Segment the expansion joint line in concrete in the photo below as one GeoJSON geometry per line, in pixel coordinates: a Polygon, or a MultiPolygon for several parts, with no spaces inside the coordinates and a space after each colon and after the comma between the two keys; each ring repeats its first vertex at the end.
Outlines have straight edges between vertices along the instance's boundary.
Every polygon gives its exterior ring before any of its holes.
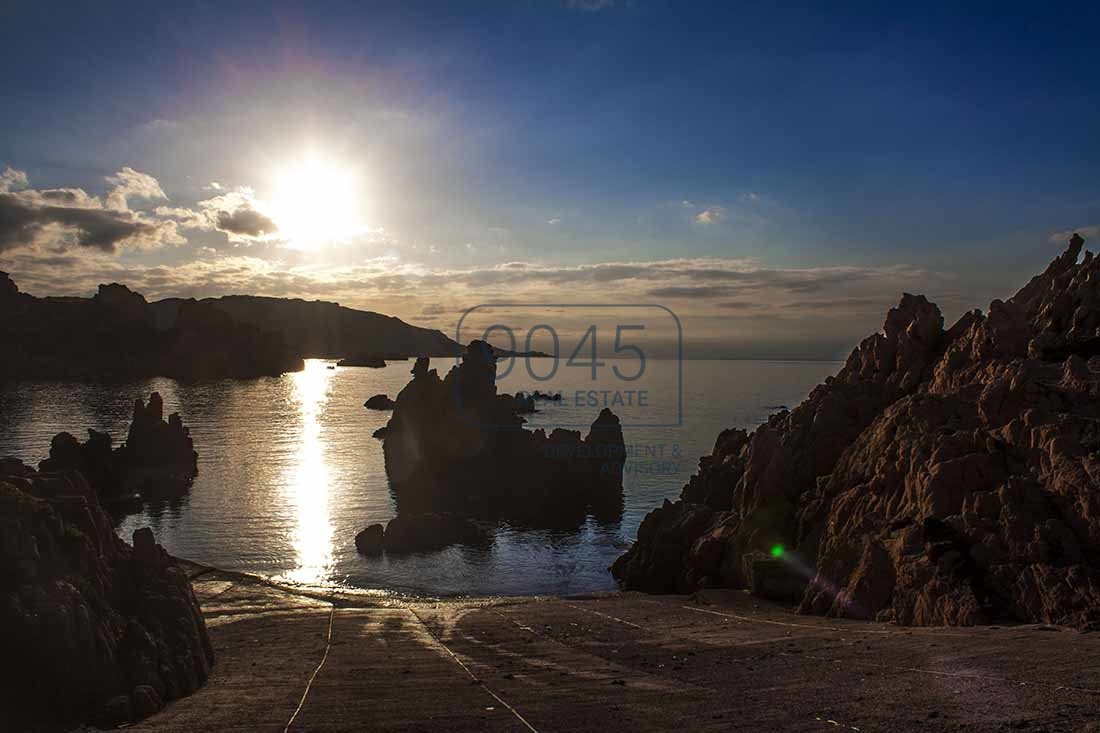
{"type": "Polygon", "coordinates": [[[491,689],[478,677],[469,668],[456,653],[449,648],[438,635],[434,633],[431,629],[419,616],[413,609],[406,609],[420,624],[434,641],[460,666],[473,681],[500,704],[512,713],[517,720],[533,733],[538,733],[537,729],[529,722],[511,705],[491,689]]]}
{"type": "Polygon", "coordinates": [[[307,683],[297,707],[291,716],[286,725],[283,733],[288,733],[295,720],[303,708],[312,686],[317,676],[327,660],[331,646],[332,631],[336,605],[332,604],[330,611],[326,636],[325,650],[319,663],[314,670],[307,683]]]}
{"type": "Polygon", "coordinates": [[[564,605],[570,608],[595,615],[641,631],[649,631],[649,630],[637,624],[620,618],[615,616],[591,609],[569,603],[564,603],[564,605]]]}

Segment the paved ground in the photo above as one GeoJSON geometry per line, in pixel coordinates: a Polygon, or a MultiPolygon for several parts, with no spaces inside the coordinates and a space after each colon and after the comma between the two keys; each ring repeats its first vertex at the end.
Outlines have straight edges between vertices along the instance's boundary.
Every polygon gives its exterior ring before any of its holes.
{"type": "Polygon", "coordinates": [[[1100,732],[1100,637],[1052,627],[1027,626],[960,629],[914,629],[800,616],[737,592],[707,592],[704,597],[655,597],[624,593],[580,598],[404,603],[363,595],[313,595],[290,591],[241,575],[206,570],[194,580],[217,653],[217,665],[207,687],[133,728],[162,731],[514,730],[518,731],[637,730],[858,731],[1024,730],[1100,732]]]}

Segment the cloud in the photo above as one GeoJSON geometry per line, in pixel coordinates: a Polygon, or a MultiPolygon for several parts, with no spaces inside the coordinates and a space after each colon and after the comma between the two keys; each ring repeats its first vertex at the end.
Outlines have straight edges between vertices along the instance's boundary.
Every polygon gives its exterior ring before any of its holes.
{"type": "Polygon", "coordinates": [[[155,179],[127,168],[107,180],[115,186],[108,198],[115,205],[105,209],[100,199],[76,188],[38,190],[25,188],[29,183],[24,172],[8,168],[2,173],[3,186],[0,190],[0,252],[22,247],[48,246],[56,249],[85,248],[114,253],[122,245],[142,247],[182,243],[174,222],[158,221],[126,209],[126,196],[163,195],[155,179]]]}
{"type": "Polygon", "coordinates": [[[555,217],[548,220],[547,219],[547,224],[551,225],[551,226],[559,224],[561,222],[561,218],[555,217]]]}
{"type": "Polygon", "coordinates": [[[29,183],[26,173],[7,166],[0,175],[0,192],[6,192],[28,187],[29,183]]]}
{"type": "Polygon", "coordinates": [[[231,212],[222,210],[217,213],[216,226],[221,231],[255,238],[276,231],[277,227],[271,219],[259,212],[249,208],[240,208],[231,212]]]}
{"type": "Polygon", "coordinates": [[[882,302],[871,298],[861,298],[854,297],[836,299],[800,301],[783,304],[782,308],[790,310],[840,310],[864,308],[871,306],[882,305],[882,302]]]}
{"type": "Polygon", "coordinates": [[[107,208],[122,211],[129,210],[128,199],[132,197],[150,200],[168,200],[155,177],[137,171],[127,166],[123,168],[113,176],[106,177],[106,181],[115,187],[107,194],[106,203],[107,208]]]}
{"type": "Polygon", "coordinates": [[[694,218],[695,222],[702,225],[708,225],[715,224],[727,217],[727,211],[724,207],[718,206],[710,206],[697,213],[694,218]]]}
{"type": "Polygon", "coordinates": [[[232,191],[198,202],[195,209],[179,207],[158,207],[155,212],[159,216],[174,220],[183,228],[210,231],[220,231],[228,235],[230,241],[248,243],[276,232],[278,227],[271,218],[260,211],[253,190],[247,187],[239,187],[232,191]]]}

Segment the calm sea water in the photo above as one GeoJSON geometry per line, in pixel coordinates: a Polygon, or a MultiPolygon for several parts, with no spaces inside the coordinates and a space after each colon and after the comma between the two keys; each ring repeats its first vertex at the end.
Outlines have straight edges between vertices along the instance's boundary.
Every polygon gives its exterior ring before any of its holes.
{"type": "MultiPolygon", "coordinates": [[[[173,501],[146,504],[144,512],[123,519],[117,529],[127,540],[134,529],[149,525],[169,552],[203,563],[305,584],[335,584],[392,592],[438,595],[563,594],[614,588],[607,566],[629,546],[644,515],[667,498],[675,498],[723,428],[756,426],[782,405],[794,406],[840,364],[834,362],[684,361],[650,361],[644,379],[631,383],[592,383],[586,369],[560,369],[550,382],[536,383],[521,365],[501,383],[501,390],[536,389],[562,391],[566,399],[530,417],[531,426],[587,425],[605,401],[619,398],[613,408],[624,420],[629,457],[625,479],[625,511],[620,521],[602,524],[591,520],[576,531],[531,531],[498,525],[488,548],[454,547],[433,553],[365,558],[356,553],[353,536],[366,525],[394,517],[394,505],[385,475],[381,444],[370,436],[390,415],[364,409],[364,399],[379,392],[395,396],[408,381],[411,362],[396,362],[383,369],[329,368],[331,361],[309,360],[304,371],[275,378],[184,384],[161,378],[114,384],[20,383],[0,386],[0,453],[36,463],[47,455],[51,436],[65,429],[83,438],[87,427],[108,431],[118,439],[125,435],[134,398],[159,391],[169,412],[180,411],[199,451],[199,474],[189,495],[173,501]]],[[[451,364],[439,359],[432,364],[444,372],[451,364]]],[[[541,374],[549,373],[545,363],[534,365],[541,374]]]]}

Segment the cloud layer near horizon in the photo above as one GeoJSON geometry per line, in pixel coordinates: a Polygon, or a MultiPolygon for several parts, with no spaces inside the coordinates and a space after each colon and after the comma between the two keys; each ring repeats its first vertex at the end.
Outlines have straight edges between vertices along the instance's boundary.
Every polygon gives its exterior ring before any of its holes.
{"type": "MultiPolygon", "coordinates": [[[[756,258],[697,257],[562,264],[517,260],[461,267],[434,262],[435,247],[399,249],[380,256],[378,248],[332,258],[285,248],[272,221],[250,188],[227,189],[216,183],[202,189],[217,194],[185,206],[173,205],[154,177],[127,167],[105,179],[108,189],[98,196],[77,188],[34,189],[24,172],[9,168],[0,173],[0,268],[10,271],[19,288],[36,295],[90,295],[101,282],[122,282],[151,299],[249,294],[337,301],[343,305],[391,314],[452,333],[463,312],[482,303],[616,303],[659,304],[674,310],[685,323],[684,339],[711,356],[835,357],[843,355],[856,340],[880,327],[884,316],[903,291],[924,293],[941,305],[948,320],[995,297],[1007,297],[1013,288],[987,294],[968,287],[955,275],[909,265],[770,266],[756,258]]],[[[677,208],[708,213],[699,225],[716,226],[725,211],[714,205],[701,210],[686,200],[677,208]]],[[[581,320],[559,317],[564,332],[585,330],[581,320]]]]}

